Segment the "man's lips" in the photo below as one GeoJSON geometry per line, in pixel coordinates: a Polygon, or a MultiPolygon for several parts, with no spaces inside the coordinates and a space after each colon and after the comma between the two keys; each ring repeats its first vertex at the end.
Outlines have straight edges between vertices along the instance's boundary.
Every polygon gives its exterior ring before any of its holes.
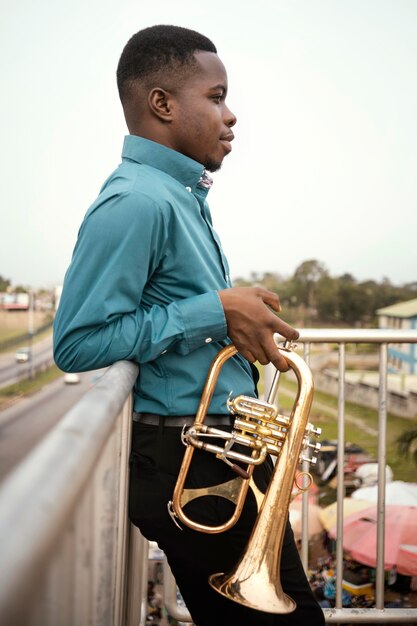
{"type": "Polygon", "coordinates": [[[220,140],[221,142],[228,152],[230,152],[232,149],[231,142],[232,142],[234,138],[234,134],[232,133],[230,133],[226,135],[221,137],[220,140]]]}

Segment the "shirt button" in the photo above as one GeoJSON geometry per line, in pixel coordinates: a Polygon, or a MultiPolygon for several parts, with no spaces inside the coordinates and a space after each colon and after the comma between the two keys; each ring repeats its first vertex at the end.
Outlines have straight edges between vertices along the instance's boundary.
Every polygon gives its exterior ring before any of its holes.
{"type": "Polygon", "coordinates": [[[189,192],[193,191],[192,190],[192,188],[188,186],[184,188],[189,192]]]}
{"type": "Polygon", "coordinates": [[[207,344],[212,342],[212,338],[210,337],[209,337],[205,339],[205,343],[207,344]]]}

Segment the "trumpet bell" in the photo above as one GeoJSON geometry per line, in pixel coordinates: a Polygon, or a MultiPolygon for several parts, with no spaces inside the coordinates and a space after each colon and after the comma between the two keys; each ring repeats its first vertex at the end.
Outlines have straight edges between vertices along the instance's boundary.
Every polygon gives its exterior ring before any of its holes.
{"type": "Polygon", "coordinates": [[[221,574],[223,573],[214,574],[209,577],[209,584],[218,592],[227,598],[238,603],[253,609],[276,614],[287,614],[293,612],[296,607],[296,603],[286,594],[282,590],[279,584],[275,585],[272,578],[265,572],[258,571],[256,575],[256,580],[251,576],[243,580],[239,580],[235,575],[221,574]]]}

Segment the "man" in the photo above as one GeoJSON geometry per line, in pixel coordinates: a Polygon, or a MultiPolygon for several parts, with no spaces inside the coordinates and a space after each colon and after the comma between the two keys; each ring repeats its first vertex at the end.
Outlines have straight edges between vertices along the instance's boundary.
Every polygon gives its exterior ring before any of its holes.
{"type": "MultiPolygon", "coordinates": [[[[233,341],[239,353],[224,365],[206,419],[221,428],[231,429],[226,403],[229,393],[256,396],[255,362],[272,363],[282,371],[288,367],[273,341],[274,331],[294,340],[299,334],[271,311],[281,311],[278,296],[262,288],[232,288],[228,265],[213,225],[206,199],[212,181],[206,171],[217,171],[230,150],[236,118],[226,105],[227,75],[213,42],[196,32],[175,26],[155,26],[136,33],[124,48],[117,70],[118,88],[129,132],[124,144],[122,163],[105,183],[82,223],[55,321],[55,358],[62,370],[83,371],[107,366],[118,360],[129,359],[141,364],[135,388],[130,483],[130,517],[146,537],[157,542],[166,554],[188,608],[197,626],[229,624],[298,624],[303,617],[311,624],[323,624],[323,617],[308,587],[289,527],[284,544],[283,584],[299,605],[291,616],[278,616],[257,611],[227,600],[208,586],[207,575],[232,568],[243,549],[257,514],[253,496],[249,497],[243,514],[234,528],[217,536],[178,528],[169,517],[166,504],[171,499],[184,450],[180,440],[182,424],[190,424],[196,412],[209,365],[222,347],[233,341]]],[[[230,468],[209,453],[198,454],[189,479],[203,486],[210,480],[221,482],[230,478],[230,468]]],[[[210,524],[228,514],[229,502],[214,497],[198,499],[188,506],[210,524]]],[[[259,486],[266,488],[272,466],[265,462],[256,472],[259,486]]]]}

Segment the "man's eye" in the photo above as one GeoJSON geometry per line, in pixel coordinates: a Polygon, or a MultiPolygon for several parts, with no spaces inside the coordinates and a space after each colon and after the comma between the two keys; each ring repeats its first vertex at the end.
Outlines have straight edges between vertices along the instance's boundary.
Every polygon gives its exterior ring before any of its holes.
{"type": "Polygon", "coordinates": [[[216,95],[212,97],[213,101],[214,101],[218,104],[220,104],[222,100],[222,95],[216,95]]]}

